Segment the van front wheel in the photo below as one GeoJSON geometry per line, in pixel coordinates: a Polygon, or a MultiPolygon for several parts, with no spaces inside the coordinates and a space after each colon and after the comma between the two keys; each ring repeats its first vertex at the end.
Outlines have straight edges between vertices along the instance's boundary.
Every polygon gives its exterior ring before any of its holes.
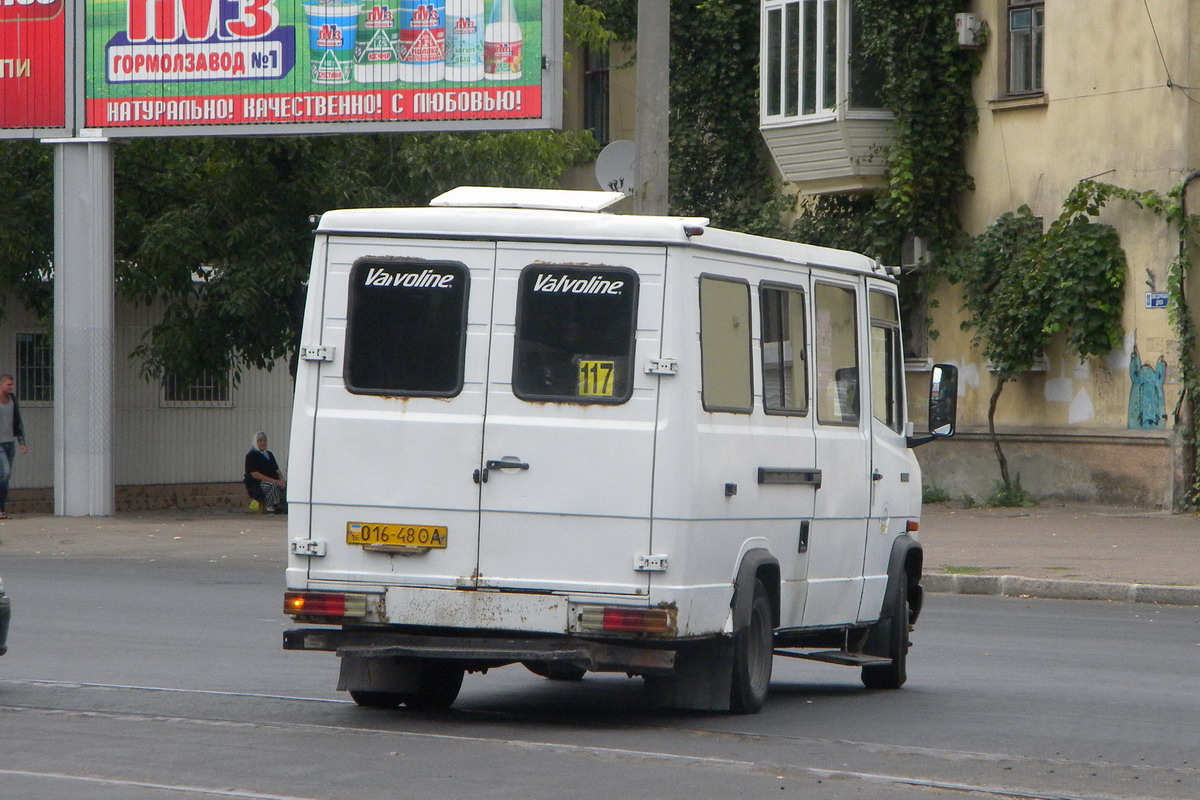
{"type": "Polygon", "coordinates": [[[745,714],[757,713],[764,704],[769,690],[773,658],[773,620],[768,593],[761,580],[755,580],[749,620],[747,624],[735,632],[733,673],[730,700],[730,708],[734,713],[745,714]]]}
{"type": "Polygon", "coordinates": [[[890,619],[880,621],[877,625],[885,626],[880,632],[886,637],[887,647],[887,655],[892,659],[890,664],[863,666],[861,672],[861,679],[865,687],[871,689],[900,689],[907,680],[906,666],[907,656],[910,645],[910,614],[907,577],[902,575],[900,585],[890,619]]]}

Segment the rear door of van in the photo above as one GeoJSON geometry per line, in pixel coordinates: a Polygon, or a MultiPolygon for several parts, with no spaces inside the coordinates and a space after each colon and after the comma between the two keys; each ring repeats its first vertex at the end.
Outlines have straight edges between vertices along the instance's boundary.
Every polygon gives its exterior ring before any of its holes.
{"type": "Polygon", "coordinates": [[[310,587],[319,588],[322,580],[381,585],[474,586],[477,563],[479,490],[472,478],[482,449],[495,242],[417,240],[335,236],[328,240],[320,342],[334,360],[300,367],[320,370],[311,414],[312,438],[310,536],[329,543],[326,557],[308,559],[310,587]]]}
{"type": "Polygon", "coordinates": [[[650,573],[635,570],[634,557],[649,554],[658,376],[645,374],[646,360],[660,356],[666,250],[662,247],[504,243],[498,248],[487,403],[483,439],[479,568],[479,587],[612,594],[647,594],[650,573]]]}

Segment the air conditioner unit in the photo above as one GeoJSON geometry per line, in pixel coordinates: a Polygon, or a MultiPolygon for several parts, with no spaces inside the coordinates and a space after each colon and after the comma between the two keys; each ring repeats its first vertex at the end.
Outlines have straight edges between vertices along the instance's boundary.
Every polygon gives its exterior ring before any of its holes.
{"type": "Polygon", "coordinates": [[[983,24],[981,17],[977,14],[971,13],[955,13],[955,23],[958,47],[966,48],[977,47],[983,45],[983,38],[982,34],[983,24]]]}
{"type": "Polygon", "coordinates": [[[901,246],[901,266],[905,268],[913,268],[921,266],[927,261],[929,253],[929,243],[925,237],[910,235],[905,238],[901,246]]]}

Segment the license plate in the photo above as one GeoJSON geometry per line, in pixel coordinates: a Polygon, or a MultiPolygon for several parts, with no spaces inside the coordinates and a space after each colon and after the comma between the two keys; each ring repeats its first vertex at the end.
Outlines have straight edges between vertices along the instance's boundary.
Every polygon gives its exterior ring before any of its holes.
{"type": "Polygon", "coordinates": [[[346,539],[347,543],[361,545],[430,548],[447,548],[448,528],[442,526],[348,522],[347,526],[346,539]]]}

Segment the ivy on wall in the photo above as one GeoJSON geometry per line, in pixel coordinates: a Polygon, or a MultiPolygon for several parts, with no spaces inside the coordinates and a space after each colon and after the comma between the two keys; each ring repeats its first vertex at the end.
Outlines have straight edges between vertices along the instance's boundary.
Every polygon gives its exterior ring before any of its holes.
{"type": "MultiPolygon", "coordinates": [[[[785,236],[784,214],[793,206],[772,177],[769,157],[759,130],[758,85],[760,3],[755,0],[671,0],[669,117],[670,157],[670,213],[706,217],[719,227],[766,235],[785,236]]],[[[620,41],[637,41],[637,0],[569,0],[569,4],[583,6],[601,15],[601,24],[620,41]]]]}
{"type": "Polygon", "coordinates": [[[982,66],[982,50],[959,48],[952,23],[956,12],[967,10],[964,0],[923,0],[917,3],[899,3],[894,0],[854,0],[853,9],[862,30],[858,57],[877,65],[882,74],[881,99],[894,116],[892,141],[882,154],[887,166],[887,185],[873,195],[825,195],[806,199],[791,235],[811,242],[865,252],[889,263],[899,263],[899,246],[906,236],[921,236],[930,241],[937,260],[955,248],[962,238],[957,212],[959,196],[975,186],[965,166],[965,148],[978,123],[970,82],[982,66]]]}

